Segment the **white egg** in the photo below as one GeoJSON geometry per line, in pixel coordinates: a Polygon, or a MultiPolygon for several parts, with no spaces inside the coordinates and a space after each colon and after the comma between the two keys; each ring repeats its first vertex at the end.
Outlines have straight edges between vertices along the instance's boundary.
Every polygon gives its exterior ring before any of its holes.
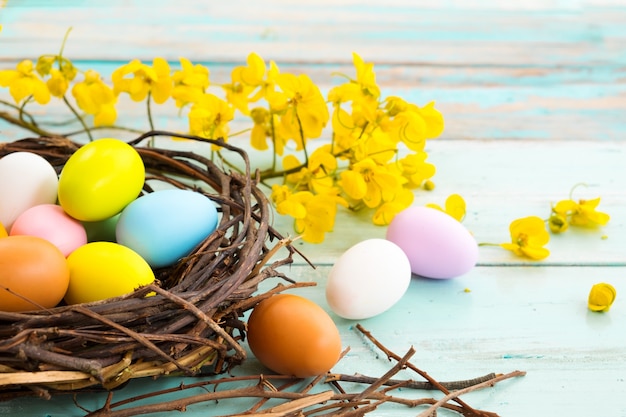
{"type": "Polygon", "coordinates": [[[0,222],[9,230],[17,217],[26,210],[37,205],[46,204],[54,204],[57,199],[58,177],[52,165],[42,157],[34,153],[26,152],[15,152],[0,158],[0,222]]]}
{"type": "Polygon", "coordinates": [[[326,289],[326,298],[330,308],[338,315],[344,318],[356,320],[370,318],[382,313],[397,303],[407,291],[411,280],[411,270],[409,261],[402,249],[392,242],[384,239],[369,239],[360,242],[350,248],[339,257],[329,273],[326,289]]]}

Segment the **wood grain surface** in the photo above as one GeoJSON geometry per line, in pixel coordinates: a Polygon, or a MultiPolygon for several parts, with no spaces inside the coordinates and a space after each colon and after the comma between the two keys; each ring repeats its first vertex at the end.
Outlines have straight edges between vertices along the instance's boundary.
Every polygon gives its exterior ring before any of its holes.
{"type": "MultiPolygon", "coordinates": [[[[213,85],[228,81],[231,67],[243,64],[252,51],[290,71],[307,73],[325,92],[339,81],[333,72],[352,73],[351,56],[353,50],[375,65],[378,80],[384,95],[397,95],[420,105],[435,101],[447,121],[443,136],[428,143],[429,158],[437,167],[434,192],[417,191],[415,204],[442,203],[450,193],[462,194],[469,210],[463,223],[480,242],[498,243],[508,241],[508,224],[516,218],[528,215],[548,216],[551,204],[567,197],[574,184],[586,183],[574,192],[580,198],[602,197],[600,209],[612,215],[607,227],[595,230],[573,230],[551,239],[549,259],[530,263],[495,247],[481,247],[477,268],[454,280],[428,280],[414,276],[408,293],[391,311],[360,323],[400,355],[413,345],[417,350],[414,362],[440,380],[470,378],[490,372],[526,371],[528,375],[464,397],[470,405],[509,417],[566,415],[624,417],[626,384],[626,139],[626,6],[622,0],[594,0],[505,2],[496,0],[440,1],[410,0],[372,1],[338,0],[215,1],[111,0],[104,2],[81,0],[8,0],[0,12],[0,68],[12,68],[19,60],[57,52],[66,30],[73,27],[64,54],[83,69],[94,68],[107,78],[115,68],[135,57],[148,62],[160,55],[176,66],[181,56],[209,66],[213,85]],[[617,300],[609,313],[599,314],[587,311],[586,298],[593,283],[610,281],[618,291],[617,300]]],[[[299,259],[287,274],[298,281],[316,281],[318,286],[298,291],[327,309],[323,288],[331,266],[347,248],[364,239],[384,236],[385,229],[371,225],[367,216],[342,213],[324,245],[297,244],[318,267],[314,270],[299,259]]],[[[332,314],[350,354],[336,366],[336,372],[382,375],[391,364],[354,330],[355,323],[332,314]]],[[[68,396],[49,400],[15,400],[0,404],[0,414],[40,417],[79,416],[84,414],[68,396]]],[[[181,378],[134,381],[115,395],[120,398],[180,384],[181,378]]],[[[232,413],[242,404],[226,401],[189,407],[184,416],[214,416],[232,413]]],[[[146,130],[144,106],[121,101],[121,123],[146,130]]],[[[176,116],[174,107],[155,108],[157,127],[168,130],[185,130],[187,121],[176,116]]],[[[62,105],[34,106],[39,116],[51,121],[70,118],[62,105]]],[[[415,416],[424,410],[387,405],[374,412],[374,416],[415,416]]],[[[14,140],[30,134],[0,121],[0,140],[14,140]]],[[[104,396],[81,395],[80,404],[91,410],[102,405],[104,396]]],[[[239,374],[265,371],[253,358],[234,373],[239,374]]],[[[276,215],[275,227],[290,232],[290,220],[276,215]]],[[[251,152],[254,161],[261,163],[267,155],[251,152]]],[[[6,89],[0,89],[0,99],[11,100],[6,89]]],[[[233,130],[244,127],[244,120],[236,119],[233,130]]],[[[402,390],[402,395],[415,397],[424,394],[402,390]]],[[[247,147],[247,137],[231,139],[247,147]]]]}

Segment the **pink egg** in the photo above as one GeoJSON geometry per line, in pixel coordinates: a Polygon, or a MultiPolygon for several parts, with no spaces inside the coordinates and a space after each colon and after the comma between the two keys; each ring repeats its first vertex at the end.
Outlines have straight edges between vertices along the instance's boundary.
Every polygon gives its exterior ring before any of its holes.
{"type": "Polygon", "coordinates": [[[400,247],[408,257],[413,273],[423,277],[444,279],[456,277],[465,274],[475,266],[478,258],[478,244],[466,228],[454,218],[439,210],[427,207],[411,207],[397,214],[388,227],[386,238],[400,247]]]}
{"type": "Polygon", "coordinates": [[[60,206],[52,204],[45,204],[32,207],[19,215],[13,224],[10,231],[10,236],[21,235],[37,236],[44,239],[54,244],[66,257],[77,248],[87,243],[87,235],[84,227],[81,222],[69,216],[60,206]]]}

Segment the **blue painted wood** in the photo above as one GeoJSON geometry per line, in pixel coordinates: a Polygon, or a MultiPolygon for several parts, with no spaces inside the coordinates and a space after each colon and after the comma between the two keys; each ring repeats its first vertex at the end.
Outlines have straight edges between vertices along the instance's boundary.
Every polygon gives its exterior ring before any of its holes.
{"type": "MultiPolygon", "coordinates": [[[[243,62],[251,50],[277,62],[283,71],[306,72],[326,91],[337,81],[330,74],[335,71],[353,74],[350,59],[353,50],[374,63],[383,93],[399,95],[420,105],[434,99],[446,118],[446,130],[442,138],[429,143],[430,160],[438,167],[434,192],[416,192],[416,204],[442,203],[450,193],[460,193],[469,205],[464,224],[480,242],[506,242],[509,221],[525,215],[547,216],[551,202],[566,198],[572,185],[583,181],[589,185],[576,190],[579,198],[603,197],[600,208],[613,216],[605,229],[574,230],[550,240],[551,257],[540,263],[527,262],[494,247],[481,247],[479,266],[463,277],[445,282],[413,278],[408,294],[391,311],[361,323],[390,348],[401,354],[412,344],[418,349],[414,362],[439,379],[467,378],[493,371],[527,370],[527,376],[466,397],[471,405],[512,417],[533,415],[626,416],[623,396],[626,371],[624,325],[623,278],[626,268],[626,176],[622,173],[626,155],[626,77],[626,6],[619,0],[529,1],[525,2],[393,0],[389,2],[338,0],[253,2],[240,0],[226,2],[115,0],[97,4],[83,0],[10,0],[0,12],[0,68],[12,67],[21,59],[56,51],[67,27],[74,26],[65,53],[81,68],[95,68],[108,78],[113,69],[135,57],[147,60],[164,55],[174,66],[181,55],[209,66],[214,85],[228,80],[230,68],[243,62]],[[602,281],[612,282],[619,295],[610,313],[589,313],[585,304],[590,285],[602,281]]],[[[319,267],[314,271],[298,259],[287,275],[299,281],[316,281],[319,286],[299,292],[328,309],[322,291],[329,269],[344,250],[363,239],[384,236],[384,229],[371,225],[366,213],[356,216],[343,213],[324,246],[296,243],[319,267]]],[[[334,369],[339,372],[381,375],[391,364],[354,330],[354,323],[333,316],[351,353],[334,369]]],[[[68,396],[47,401],[17,400],[0,404],[0,414],[40,417],[82,415],[68,396]]],[[[179,384],[180,378],[134,381],[115,396],[129,396],[179,384]]],[[[186,415],[201,416],[234,413],[239,403],[221,402],[190,407],[186,415]]],[[[122,102],[120,122],[146,129],[143,105],[122,102]]],[[[168,130],[184,129],[186,121],[175,117],[172,106],[156,107],[157,125],[168,130]]],[[[57,104],[34,110],[49,120],[67,120],[67,109],[57,104]]],[[[418,411],[386,405],[372,414],[378,416],[417,415],[418,411]]],[[[3,140],[14,140],[26,134],[11,126],[0,122],[3,140]]],[[[79,403],[91,409],[102,405],[103,396],[81,395],[79,403]]],[[[240,374],[265,371],[253,358],[233,372],[240,374]]],[[[290,231],[290,219],[277,217],[275,227],[290,231]]],[[[254,162],[261,163],[268,156],[252,152],[254,162]]],[[[236,120],[233,131],[244,126],[244,120],[236,120]]],[[[418,396],[423,394],[402,390],[401,395],[418,396]]],[[[245,145],[247,138],[232,138],[234,142],[245,145]]],[[[6,91],[0,89],[0,98],[9,99],[6,91]]]]}

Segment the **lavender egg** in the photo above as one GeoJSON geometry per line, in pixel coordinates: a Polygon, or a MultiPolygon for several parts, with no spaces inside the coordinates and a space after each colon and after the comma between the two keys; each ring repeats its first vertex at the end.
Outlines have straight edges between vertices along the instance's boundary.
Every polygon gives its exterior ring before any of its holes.
{"type": "Polygon", "coordinates": [[[478,257],[478,245],[474,238],[466,228],[454,218],[439,210],[428,207],[411,207],[399,213],[392,221],[388,227],[386,234],[386,238],[400,247],[408,257],[412,273],[426,278],[447,279],[457,277],[470,271],[476,264],[478,257]]]}

